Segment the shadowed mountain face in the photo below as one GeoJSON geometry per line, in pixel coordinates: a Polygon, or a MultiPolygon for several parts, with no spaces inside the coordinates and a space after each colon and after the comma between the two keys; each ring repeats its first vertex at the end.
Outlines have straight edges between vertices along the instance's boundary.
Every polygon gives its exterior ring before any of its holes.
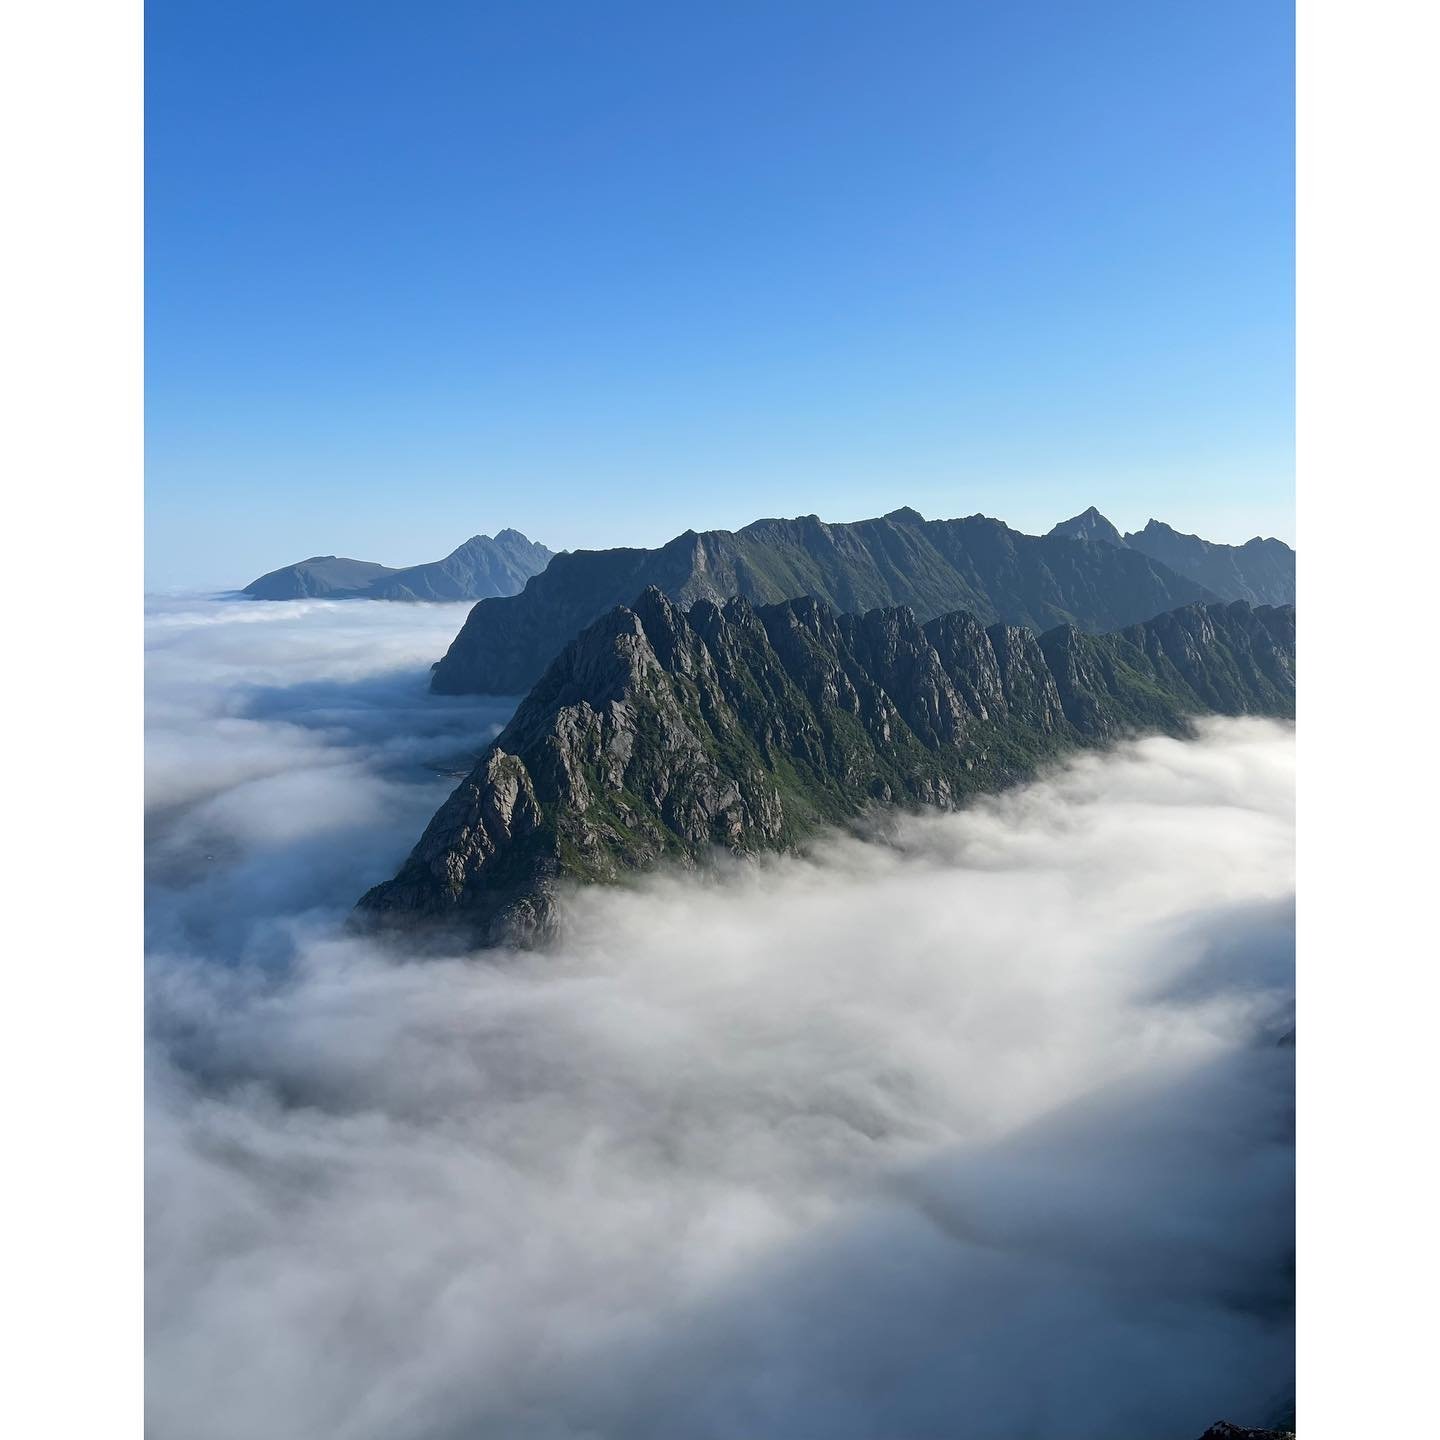
{"type": "Polygon", "coordinates": [[[469,776],[438,812],[398,876],[362,897],[362,917],[388,927],[427,922],[484,941],[534,939],[554,926],[554,888],[563,880],[610,882],[669,857],[691,864],[713,845],[740,852],[790,848],[821,826],[853,819],[877,803],[951,805],[1029,775],[1047,758],[1140,730],[1184,734],[1196,714],[1294,715],[1294,609],[1196,603],[1101,637],[1063,626],[1041,635],[960,612],[922,622],[906,607],[843,615],[809,597],[756,608],[743,598],[682,608],[653,586],[632,606],[611,611],[567,645],[469,776]]]}
{"type": "Polygon", "coordinates": [[[495,536],[475,535],[442,560],[401,568],[332,556],[314,557],[261,576],[242,591],[256,600],[289,600],[305,598],[360,598],[407,601],[453,601],[513,595],[548,564],[553,552],[512,529],[504,529],[495,536]]]}
{"type": "Polygon", "coordinates": [[[1255,537],[1240,546],[1218,544],[1178,532],[1152,518],[1143,530],[1125,535],[1127,548],[1148,555],[1227,599],[1243,599],[1255,603],[1294,603],[1296,579],[1295,552],[1278,539],[1255,537]]]}
{"type": "Polygon", "coordinates": [[[923,621],[963,608],[981,619],[1043,630],[1061,623],[1096,632],[1118,628],[1183,604],[1216,598],[1210,591],[1136,551],[1078,543],[1069,537],[1028,537],[988,517],[929,521],[908,508],[875,520],[829,525],[812,516],[788,520],[760,520],[739,531],[686,532],[658,550],[624,549],[563,553],[517,596],[479,603],[433,673],[432,688],[439,694],[524,694],[578,631],[652,585],[680,604],[739,596],[761,605],[808,595],[846,613],[905,604],[923,621]]]}
{"type": "Polygon", "coordinates": [[[1244,600],[1254,604],[1293,604],[1295,600],[1295,551],[1278,539],[1254,537],[1242,546],[1219,544],[1179,532],[1152,518],[1143,530],[1122,535],[1115,526],[1092,506],[1083,513],[1056,525],[1048,535],[1097,542],[1143,554],[1210,591],[1223,600],[1244,600]]]}

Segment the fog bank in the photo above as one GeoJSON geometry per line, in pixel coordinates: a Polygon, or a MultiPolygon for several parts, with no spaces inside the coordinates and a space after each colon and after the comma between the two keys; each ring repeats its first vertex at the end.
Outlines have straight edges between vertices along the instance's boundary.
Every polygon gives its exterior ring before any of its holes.
{"type": "Polygon", "coordinates": [[[1292,1129],[1293,921],[1293,734],[1272,722],[1207,723],[1201,741],[1141,740],[954,816],[899,817],[878,839],[831,835],[808,854],[572,895],[559,951],[408,962],[338,930],[348,904],[399,861],[453,781],[439,772],[495,734],[508,702],[428,698],[424,671],[457,630],[466,607],[188,602],[157,609],[150,623],[149,1410],[154,1440],[459,1440],[459,1436],[549,1440],[908,1440],[920,1437],[1192,1440],[1217,1417],[1258,1425],[1286,1401],[1291,1371],[1292,1129]]]}

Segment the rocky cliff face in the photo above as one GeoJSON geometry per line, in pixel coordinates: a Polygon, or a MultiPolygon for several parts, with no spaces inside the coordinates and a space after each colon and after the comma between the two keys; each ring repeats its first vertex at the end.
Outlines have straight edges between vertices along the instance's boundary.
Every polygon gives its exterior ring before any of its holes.
{"type": "Polygon", "coordinates": [[[792,847],[821,825],[852,819],[876,804],[949,806],[1027,775],[1046,758],[1142,729],[1185,734],[1193,714],[1294,714],[1294,611],[1236,604],[1190,605],[1101,637],[1062,626],[1042,634],[953,612],[923,624],[908,607],[841,615],[811,597],[758,607],[743,599],[680,606],[652,586],[633,605],[613,608],[563,649],[472,773],[438,812],[399,874],[361,899],[360,914],[378,925],[446,924],[479,941],[540,937],[553,922],[555,889],[562,880],[610,882],[669,857],[690,864],[715,845],[736,852],[792,847]]]}
{"type": "Polygon", "coordinates": [[[522,589],[529,578],[543,570],[554,553],[513,529],[504,529],[495,536],[475,535],[442,560],[401,568],[332,556],[314,557],[260,576],[241,592],[255,599],[290,600],[305,598],[351,599],[356,598],[408,601],[458,601],[513,595],[522,589]]]}
{"type": "Polygon", "coordinates": [[[1080,514],[1058,524],[1049,533],[1051,537],[1077,539],[1141,553],[1210,591],[1221,600],[1244,600],[1253,604],[1294,604],[1296,596],[1296,559],[1294,550],[1277,539],[1256,537],[1240,546],[1220,544],[1178,532],[1164,523],[1151,519],[1143,530],[1124,535],[1093,506],[1080,514]]]}
{"type": "Polygon", "coordinates": [[[1043,630],[1062,623],[1097,632],[1118,628],[1185,603],[1215,599],[1208,590],[1136,551],[1079,543],[1070,537],[1029,537],[985,516],[931,522],[908,508],[877,519],[831,526],[815,517],[758,521],[739,531],[686,532],[658,550],[577,551],[559,556],[517,596],[478,604],[433,674],[432,687],[437,693],[525,693],[569,640],[602,615],[653,585],[681,604],[740,596],[760,605],[810,595],[841,611],[862,613],[877,607],[908,605],[922,621],[964,608],[982,619],[1043,630]]]}

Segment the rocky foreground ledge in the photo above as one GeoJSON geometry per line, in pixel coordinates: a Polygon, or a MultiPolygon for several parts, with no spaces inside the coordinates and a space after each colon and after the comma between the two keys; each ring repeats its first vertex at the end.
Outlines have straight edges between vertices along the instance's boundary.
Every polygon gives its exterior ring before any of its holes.
{"type": "Polygon", "coordinates": [[[633,605],[615,608],[573,640],[552,664],[472,771],[437,813],[399,873],[361,898],[356,921],[375,928],[451,932],[469,943],[532,943],[552,932],[561,884],[617,881],[667,859],[693,865],[715,846],[736,853],[793,848],[817,830],[886,805],[951,807],[1029,776],[1050,759],[1140,732],[1188,735],[1197,715],[1294,716],[1295,614],[1293,606],[1191,604],[1104,636],[1061,626],[1040,635],[957,611],[921,624],[907,607],[841,615],[810,597],[757,607],[742,599],[682,608],[651,586],[633,605]]]}

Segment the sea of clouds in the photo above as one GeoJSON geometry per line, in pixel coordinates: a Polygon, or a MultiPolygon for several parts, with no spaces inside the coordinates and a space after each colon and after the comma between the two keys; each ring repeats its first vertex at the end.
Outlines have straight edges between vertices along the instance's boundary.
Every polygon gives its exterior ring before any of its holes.
{"type": "Polygon", "coordinates": [[[807,854],[574,895],[559,950],[410,961],[340,928],[354,898],[394,870],[464,765],[504,724],[514,701],[430,698],[425,673],[458,629],[465,606],[164,599],[148,614],[148,1434],[164,1440],[1052,1440],[1192,1440],[1218,1417],[1260,1425],[1288,1403],[1293,1365],[1293,730],[1258,721],[1208,723],[1198,741],[1140,740],[957,815],[902,817],[877,836],[832,835],[807,854]]]}

